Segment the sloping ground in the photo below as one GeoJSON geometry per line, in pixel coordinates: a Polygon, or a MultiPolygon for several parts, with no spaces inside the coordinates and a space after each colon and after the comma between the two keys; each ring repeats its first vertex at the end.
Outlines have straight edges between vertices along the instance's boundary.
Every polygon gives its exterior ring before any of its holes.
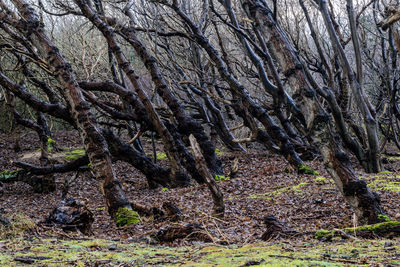
{"type": "Polygon", "coordinates": [[[240,246],[235,245],[227,246],[204,246],[194,245],[187,247],[150,246],[139,243],[125,243],[103,240],[80,240],[34,239],[29,241],[25,240],[0,241],[0,266],[18,266],[30,263],[42,266],[144,266],[152,265],[157,266],[169,265],[190,266],[249,266],[253,265],[274,266],[393,266],[400,265],[400,241],[380,241],[363,240],[342,242],[338,241],[326,243],[313,241],[307,242],[296,240],[281,242],[257,243],[240,246]]]}
{"type": "MultiPolygon", "coordinates": [[[[319,171],[319,175],[297,175],[283,158],[258,149],[249,149],[249,153],[227,153],[223,147],[218,152],[223,160],[225,169],[229,169],[235,156],[239,158],[239,172],[235,178],[218,182],[224,195],[226,210],[225,219],[211,217],[212,201],[207,187],[195,185],[185,188],[167,188],[149,189],[143,176],[131,166],[123,163],[115,163],[115,169],[131,202],[150,207],[155,206],[160,208],[165,201],[172,201],[183,211],[181,221],[158,221],[151,217],[142,217],[140,223],[132,227],[119,228],[111,221],[104,207],[104,201],[99,191],[98,183],[89,172],[82,173],[72,185],[68,196],[85,202],[94,215],[95,219],[90,237],[77,233],[65,233],[58,229],[46,227],[40,223],[60,201],[64,178],[73,176],[73,173],[56,175],[57,190],[49,194],[34,194],[31,187],[22,183],[5,184],[0,195],[0,207],[6,217],[20,214],[37,224],[33,231],[16,238],[0,241],[1,263],[23,256],[43,256],[51,259],[35,259],[38,265],[65,265],[89,262],[94,266],[96,261],[106,266],[110,263],[130,265],[181,263],[190,264],[200,263],[205,264],[239,265],[264,264],[298,265],[361,264],[372,264],[381,261],[399,265],[399,240],[392,240],[394,246],[384,247],[385,240],[373,241],[323,243],[314,241],[313,232],[322,229],[333,229],[356,226],[351,211],[318,160],[307,164],[319,171]],[[146,245],[149,241],[148,235],[165,227],[187,223],[200,224],[213,242],[209,244],[182,239],[164,245],[180,248],[153,247],[146,245]],[[267,214],[272,214],[297,231],[309,234],[296,240],[289,240],[283,243],[259,243],[260,237],[265,230],[262,220],[267,214]],[[94,239],[90,241],[63,241],[47,238],[78,239],[94,239]],[[50,245],[61,255],[49,255],[50,245]],[[105,244],[91,247],[90,242],[105,244]],[[110,246],[116,246],[121,250],[109,250],[110,246]],[[208,247],[212,244],[218,247],[208,247]]],[[[390,218],[400,220],[400,157],[389,156],[386,167],[392,171],[378,174],[367,174],[358,170],[359,175],[381,196],[382,203],[390,218]]],[[[0,171],[13,169],[10,161],[36,151],[40,147],[37,138],[33,132],[21,138],[21,152],[15,153],[13,137],[0,134],[0,171]]],[[[78,136],[71,132],[56,132],[53,138],[59,146],[72,150],[81,147],[78,136]]],[[[151,144],[145,144],[146,153],[151,153],[151,144]]],[[[166,165],[159,148],[160,164],[166,165]]]]}

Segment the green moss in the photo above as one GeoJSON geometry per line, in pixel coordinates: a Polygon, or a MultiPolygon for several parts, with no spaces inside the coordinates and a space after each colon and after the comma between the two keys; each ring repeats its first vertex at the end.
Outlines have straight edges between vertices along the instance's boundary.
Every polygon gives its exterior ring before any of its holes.
{"type": "Polygon", "coordinates": [[[140,218],[137,212],[132,210],[128,208],[119,208],[116,213],[115,216],[115,222],[117,226],[121,226],[130,225],[136,224],[140,222],[140,218]]]}
{"type": "MultiPolygon", "coordinates": [[[[373,233],[377,233],[386,231],[396,226],[400,225],[400,222],[394,221],[388,221],[376,224],[357,227],[349,228],[342,229],[343,232],[351,234],[352,233],[356,233],[360,232],[369,231],[373,233]]],[[[321,230],[316,232],[315,236],[318,240],[323,238],[328,239],[341,234],[336,230],[321,230]]],[[[381,215],[384,216],[386,215],[381,215]]]]}
{"type": "Polygon", "coordinates": [[[55,140],[54,140],[49,136],[47,136],[47,141],[48,151],[51,152],[53,147],[54,147],[56,143],[55,140]]]}
{"type": "Polygon", "coordinates": [[[308,185],[308,182],[301,182],[303,183],[299,183],[298,185],[292,187],[292,190],[299,191],[300,189],[300,187],[307,185],[308,185]]]}
{"type": "Polygon", "coordinates": [[[165,152],[157,152],[157,153],[156,155],[158,160],[163,160],[167,161],[168,159],[168,158],[165,152]]]}
{"type": "MultiPolygon", "coordinates": [[[[168,158],[165,152],[157,152],[156,154],[157,160],[163,160],[167,161],[168,159],[168,158]]],[[[154,155],[150,153],[146,153],[146,155],[151,156],[153,159],[154,157],[154,155]]]]}
{"type": "Polygon", "coordinates": [[[400,192],[400,182],[394,181],[389,181],[386,179],[377,179],[372,181],[366,185],[369,185],[367,186],[375,190],[381,191],[384,190],[392,192],[400,192]]]}
{"type": "MultiPolygon", "coordinates": [[[[389,222],[384,222],[376,224],[363,226],[357,227],[356,226],[355,231],[370,231],[375,232],[384,231],[396,226],[400,225],[400,222],[394,221],[387,221],[389,222]]],[[[345,230],[348,232],[353,231],[354,231],[354,228],[346,228],[345,230]]]]}
{"type": "Polygon", "coordinates": [[[303,187],[309,184],[308,182],[302,182],[298,184],[299,185],[285,187],[279,188],[279,189],[264,193],[260,194],[252,194],[247,197],[250,198],[254,199],[258,198],[271,199],[271,197],[273,197],[281,195],[283,193],[292,191],[296,194],[302,194],[303,192],[302,186],[303,187]]]}
{"type": "Polygon", "coordinates": [[[77,150],[73,150],[65,153],[65,159],[70,160],[70,161],[73,160],[77,159],[77,158],[85,156],[86,153],[84,149],[75,149],[77,150]]]}
{"type": "Polygon", "coordinates": [[[135,242],[123,242],[97,239],[89,240],[34,239],[25,240],[21,238],[1,241],[0,260],[0,266],[14,266],[13,257],[46,257],[42,260],[35,260],[34,266],[85,266],[94,266],[99,264],[103,266],[167,266],[171,265],[194,266],[247,266],[251,265],[274,266],[341,266],[345,264],[349,266],[366,264],[373,265],[379,263],[383,265],[397,265],[399,261],[396,253],[400,250],[399,242],[392,240],[347,240],[339,243],[335,242],[330,243],[315,241],[305,241],[300,239],[295,242],[265,242],[243,245],[215,246],[195,245],[181,247],[151,246],[145,243],[135,242]],[[384,244],[389,241],[393,243],[392,250],[383,249],[384,244]],[[115,251],[108,250],[110,246],[116,247],[115,251]],[[348,263],[346,259],[351,259],[348,263]]]}
{"type": "Polygon", "coordinates": [[[223,181],[231,179],[230,178],[230,176],[219,175],[215,175],[215,180],[218,181],[223,181]]]}
{"type": "Polygon", "coordinates": [[[382,222],[389,222],[391,221],[389,216],[381,214],[378,215],[378,220],[382,222]]]}
{"type": "Polygon", "coordinates": [[[400,156],[391,156],[383,154],[381,154],[382,159],[383,158],[386,158],[388,161],[393,162],[399,160],[400,160],[400,156]]]}
{"type": "Polygon", "coordinates": [[[302,164],[299,169],[300,174],[301,173],[314,175],[318,175],[319,173],[316,171],[312,169],[307,165],[306,164],[302,164]]]}
{"type": "Polygon", "coordinates": [[[388,171],[383,171],[379,172],[379,174],[392,174],[392,172],[388,171]]]}
{"type": "Polygon", "coordinates": [[[324,229],[320,230],[315,233],[315,237],[316,239],[329,238],[333,237],[336,232],[335,230],[327,230],[324,229]]]}
{"type": "Polygon", "coordinates": [[[165,187],[161,189],[161,193],[165,192],[169,190],[169,189],[165,187]]]}
{"type": "Polygon", "coordinates": [[[223,154],[223,153],[220,149],[216,148],[215,150],[215,154],[218,156],[222,156],[223,154]]]}

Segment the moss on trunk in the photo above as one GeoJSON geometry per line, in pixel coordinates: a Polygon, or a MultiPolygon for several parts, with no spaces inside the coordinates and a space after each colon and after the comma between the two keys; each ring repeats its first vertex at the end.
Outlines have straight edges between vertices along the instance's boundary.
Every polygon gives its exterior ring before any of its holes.
{"type": "Polygon", "coordinates": [[[132,209],[121,207],[123,208],[119,208],[115,214],[115,222],[117,226],[122,226],[136,224],[140,222],[141,221],[139,215],[136,211],[130,210],[132,209]]]}

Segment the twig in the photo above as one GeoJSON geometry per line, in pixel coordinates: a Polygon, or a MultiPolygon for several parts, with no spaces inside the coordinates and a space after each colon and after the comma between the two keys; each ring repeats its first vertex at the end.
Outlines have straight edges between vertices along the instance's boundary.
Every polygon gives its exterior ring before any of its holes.
{"type": "Polygon", "coordinates": [[[129,145],[135,142],[138,138],[142,136],[144,132],[140,131],[138,131],[134,137],[126,143],[129,144],[129,145]]]}

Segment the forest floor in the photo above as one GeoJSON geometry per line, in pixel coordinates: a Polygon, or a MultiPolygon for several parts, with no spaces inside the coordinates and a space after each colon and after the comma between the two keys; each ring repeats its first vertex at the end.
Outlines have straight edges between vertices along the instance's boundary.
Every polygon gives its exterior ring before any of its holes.
{"type": "MultiPolygon", "coordinates": [[[[180,221],[160,220],[143,216],[140,223],[127,227],[117,227],[108,216],[103,198],[99,190],[99,183],[89,171],[80,174],[70,188],[68,197],[83,201],[93,213],[95,218],[90,236],[76,232],[65,232],[60,229],[43,225],[45,218],[60,202],[65,176],[72,176],[72,173],[56,175],[57,191],[47,194],[34,193],[30,186],[20,182],[4,184],[0,193],[0,215],[11,219],[15,226],[10,230],[0,229],[0,265],[9,266],[31,263],[42,266],[115,266],[162,265],[174,264],[212,266],[216,265],[235,266],[265,265],[278,266],[340,266],[345,265],[400,266],[400,238],[366,240],[355,237],[347,240],[334,239],[328,242],[315,240],[315,232],[321,229],[336,229],[356,226],[350,209],[319,161],[307,162],[319,175],[300,175],[293,171],[284,158],[256,148],[248,149],[247,153],[232,153],[219,146],[217,152],[223,161],[226,171],[230,170],[234,157],[239,158],[239,170],[236,176],[218,183],[224,195],[226,210],[224,219],[212,217],[212,200],[206,185],[195,185],[185,188],[165,188],[149,189],[143,175],[127,164],[118,162],[114,164],[117,175],[123,183],[123,188],[131,202],[148,207],[161,207],[165,201],[174,202],[182,212],[180,221]],[[212,242],[194,241],[189,238],[161,244],[148,236],[169,226],[199,224],[212,242]],[[267,215],[272,215],[302,234],[290,239],[261,242],[260,237],[266,229],[262,219],[267,215]]],[[[381,198],[383,206],[391,219],[400,221],[400,154],[393,152],[385,158],[387,171],[376,174],[367,174],[356,167],[357,172],[381,198]]],[[[23,136],[20,141],[21,152],[14,152],[15,136],[0,134],[0,172],[15,169],[10,161],[34,154],[39,149],[39,142],[34,132],[23,136]]],[[[81,148],[78,136],[72,132],[60,131],[53,135],[57,145],[71,150],[81,148]]],[[[159,163],[165,165],[163,153],[159,153],[159,163]]],[[[151,153],[150,144],[145,144],[146,152],[151,153]]]]}

